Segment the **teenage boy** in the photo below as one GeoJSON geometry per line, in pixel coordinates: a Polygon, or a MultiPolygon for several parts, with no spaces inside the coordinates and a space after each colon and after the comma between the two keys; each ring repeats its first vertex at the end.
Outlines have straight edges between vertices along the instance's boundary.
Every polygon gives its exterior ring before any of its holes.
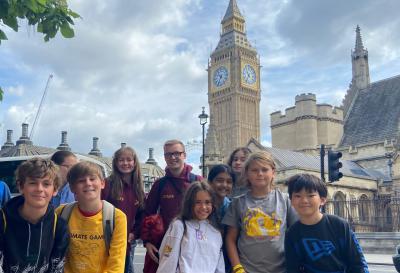
{"type": "MultiPolygon", "coordinates": [[[[70,232],[70,245],[66,256],[65,273],[98,273],[102,272],[113,273],[123,273],[124,269],[126,252],[127,224],[126,215],[120,210],[114,207],[113,225],[113,230],[111,236],[105,234],[104,230],[103,212],[105,205],[110,205],[109,203],[105,204],[101,199],[101,190],[104,188],[105,184],[101,170],[96,164],[89,162],[80,162],[73,166],[69,171],[67,177],[71,190],[75,195],[77,202],[72,204],[72,209],[68,217],[68,225],[70,232]],[[111,238],[108,247],[106,237],[111,238]]],[[[56,211],[60,216],[64,215],[62,211],[71,205],[61,205],[56,211]]]]}
{"type": "Polygon", "coordinates": [[[289,178],[287,182],[289,195],[292,205],[298,213],[299,221],[294,224],[288,229],[285,239],[285,249],[287,273],[310,272],[365,273],[369,272],[368,267],[360,246],[349,224],[343,219],[333,215],[322,214],[319,209],[326,203],[327,197],[327,189],[325,184],[318,177],[308,174],[299,174],[289,178]]]}
{"type": "Polygon", "coordinates": [[[0,212],[0,272],[31,272],[62,273],[64,265],[64,257],[68,246],[69,236],[66,222],[55,214],[53,207],[49,203],[52,197],[56,194],[61,182],[58,176],[58,168],[52,161],[39,158],[34,158],[21,164],[16,171],[16,181],[21,195],[10,200],[0,212]]]}

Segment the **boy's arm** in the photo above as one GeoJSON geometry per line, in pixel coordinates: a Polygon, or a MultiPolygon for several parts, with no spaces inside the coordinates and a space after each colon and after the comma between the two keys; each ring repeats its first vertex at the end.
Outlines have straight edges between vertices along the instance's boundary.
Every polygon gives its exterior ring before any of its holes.
{"type": "Polygon", "coordinates": [[[285,243],[284,247],[285,251],[285,257],[286,263],[285,261],[286,267],[286,273],[298,273],[302,264],[301,265],[301,260],[298,254],[295,249],[294,243],[290,238],[288,231],[285,236],[285,243]]]}
{"type": "Polygon", "coordinates": [[[68,248],[69,242],[69,236],[68,225],[65,220],[58,217],[57,221],[56,230],[55,234],[53,247],[50,258],[49,263],[49,268],[48,273],[64,273],[64,265],[65,261],[64,259],[68,248]]]}
{"type": "Polygon", "coordinates": [[[107,262],[106,267],[104,273],[119,273],[124,272],[125,264],[126,253],[127,243],[127,222],[125,214],[119,209],[115,208],[115,227],[113,231],[111,243],[110,242],[109,256],[104,258],[107,258],[107,262]]]}
{"type": "Polygon", "coordinates": [[[347,268],[346,272],[351,273],[367,273],[369,272],[367,263],[363,254],[362,251],[361,247],[354,233],[351,229],[348,223],[346,223],[346,230],[347,228],[346,235],[347,245],[345,257],[347,258],[347,264],[348,270],[347,268]]]}
{"type": "Polygon", "coordinates": [[[170,272],[176,272],[177,266],[178,268],[179,257],[181,253],[180,249],[184,231],[183,223],[179,220],[175,220],[169,227],[160,247],[160,252],[159,264],[157,272],[159,273],[170,272]]]}
{"type": "Polygon", "coordinates": [[[237,240],[239,233],[239,229],[235,227],[229,226],[228,229],[225,240],[226,246],[226,248],[230,262],[233,267],[241,263],[240,262],[240,261],[237,249],[237,240]]]}

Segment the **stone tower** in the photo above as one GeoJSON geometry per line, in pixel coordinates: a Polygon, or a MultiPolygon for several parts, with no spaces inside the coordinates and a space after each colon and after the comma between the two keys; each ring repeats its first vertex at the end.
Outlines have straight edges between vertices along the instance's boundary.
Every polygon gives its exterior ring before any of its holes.
{"type": "Polygon", "coordinates": [[[251,138],[260,139],[260,112],[259,108],[260,100],[260,62],[256,49],[252,47],[246,36],[246,31],[245,20],[238,7],[236,0],[230,0],[229,5],[223,18],[221,24],[221,32],[219,42],[215,50],[211,54],[208,66],[208,98],[210,111],[216,131],[216,135],[221,153],[225,158],[236,148],[240,146],[246,145],[251,138]]]}
{"type": "Polygon", "coordinates": [[[364,48],[361,35],[360,27],[357,24],[356,31],[356,38],[354,51],[353,49],[351,53],[352,67],[352,78],[350,86],[345,97],[343,101],[343,108],[345,117],[347,116],[347,112],[358,91],[359,90],[367,88],[370,84],[369,66],[368,59],[368,51],[364,48]]]}
{"type": "Polygon", "coordinates": [[[327,104],[317,104],[316,95],[311,93],[306,94],[300,94],[295,97],[295,106],[286,109],[284,114],[278,111],[271,114],[272,147],[297,151],[313,154],[317,154],[320,144],[324,144],[328,147],[335,147],[338,143],[343,133],[343,112],[341,108],[337,108],[327,104]]]}

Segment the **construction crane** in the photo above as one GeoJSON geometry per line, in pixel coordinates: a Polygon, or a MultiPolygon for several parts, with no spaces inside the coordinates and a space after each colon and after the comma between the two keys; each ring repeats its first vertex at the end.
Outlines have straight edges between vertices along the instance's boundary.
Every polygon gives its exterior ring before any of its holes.
{"type": "Polygon", "coordinates": [[[42,97],[36,114],[33,125],[32,126],[29,138],[32,140],[34,134],[35,128],[39,120],[42,109],[47,93],[49,86],[50,83],[54,75],[50,74],[47,81],[42,97]]]}

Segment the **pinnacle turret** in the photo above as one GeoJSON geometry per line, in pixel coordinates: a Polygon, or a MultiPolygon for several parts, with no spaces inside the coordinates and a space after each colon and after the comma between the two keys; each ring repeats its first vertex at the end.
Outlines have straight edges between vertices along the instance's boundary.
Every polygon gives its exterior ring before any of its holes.
{"type": "Polygon", "coordinates": [[[235,16],[236,17],[240,18],[244,20],[244,18],[241,13],[238,7],[236,0],[230,0],[229,4],[224,17],[222,21],[223,22],[224,22],[229,19],[235,16]]]}
{"type": "Polygon", "coordinates": [[[355,51],[363,51],[364,49],[364,48],[361,35],[361,31],[359,25],[357,25],[356,30],[356,36],[355,51]]]}

